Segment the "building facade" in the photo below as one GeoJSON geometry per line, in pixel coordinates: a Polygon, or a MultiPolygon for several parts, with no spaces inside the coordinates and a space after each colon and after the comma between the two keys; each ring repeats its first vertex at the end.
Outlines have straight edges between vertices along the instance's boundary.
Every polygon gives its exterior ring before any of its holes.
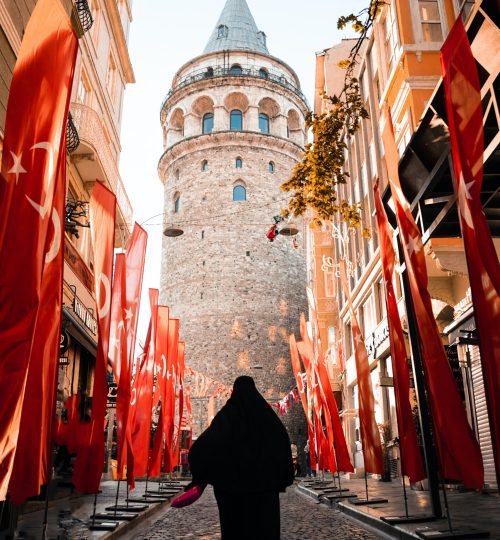
{"type": "MultiPolygon", "coordinates": [[[[67,181],[66,230],[64,249],[63,316],[57,402],[58,412],[63,408],[63,402],[73,395],[80,396],[80,411],[82,419],[86,408],[91,407],[94,368],[98,335],[93,280],[94,280],[89,228],[70,224],[75,220],[83,225],[87,224],[87,205],[96,178],[102,182],[117,195],[115,248],[124,248],[130,235],[132,220],[132,208],[118,171],[120,151],[120,132],[123,97],[126,84],[135,82],[127,47],[128,33],[132,18],[130,0],[92,0],[88,3],[84,1],[61,0],[80,38],[71,97],[70,112],[79,137],[79,146],[67,157],[67,181]],[[87,32],[84,27],[91,24],[87,32]]],[[[36,1],[9,2],[0,0],[0,47],[1,55],[0,136],[2,140],[10,81],[24,31],[36,1]]],[[[111,451],[111,434],[110,430],[105,470],[109,471],[109,459],[111,451]]],[[[110,421],[113,426],[114,412],[110,411],[110,421]]]]}
{"type": "MultiPolygon", "coordinates": [[[[347,184],[340,187],[340,197],[363,203],[362,226],[372,229],[371,238],[362,238],[358,232],[349,232],[343,223],[335,221],[322,230],[313,231],[308,235],[309,279],[319,299],[324,298],[324,339],[328,344],[328,335],[342,341],[341,351],[332,349],[331,357],[334,380],[343,393],[341,414],[348,443],[357,470],[364,469],[359,429],[357,387],[350,318],[335,264],[325,266],[324,253],[334,253],[333,261],[343,253],[352,264],[349,278],[350,292],[369,354],[377,422],[381,426],[388,424],[390,428],[389,446],[392,474],[398,474],[397,426],[383,282],[374,214],[373,184],[379,177],[382,191],[387,193],[387,171],[380,132],[381,109],[386,105],[390,107],[394,124],[396,141],[401,158],[400,173],[403,188],[422,228],[426,251],[429,285],[434,311],[459,387],[464,388],[464,381],[472,379],[472,373],[466,374],[466,349],[458,350],[444,335],[453,333],[453,320],[459,313],[454,306],[467,307],[468,278],[459,229],[451,231],[429,229],[423,225],[423,215],[432,222],[442,209],[442,204],[431,207],[431,197],[425,197],[415,186],[417,173],[429,175],[438,161],[431,159],[430,142],[420,139],[422,147],[412,146],[423,123],[435,120],[429,111],[440,77],[439,51],[448,32],[459,13],[471,26],[471,17],[483,17],[481,3],[450,1],[393,0],[384,6],[376,21],[359,65],[360,91],[369,115],[355,135],[346,139],[347,147],[345,169],[350,175],[347,184]],[[408,163],[406,170],[402,170],[403,163],[408,163]]],[[[332,95],[342,82],[344,73],[337,65],[339,58],[349,47],[348,41],[318,54],[315,111],[321,112],[324,105],[319,96],[322,90],[332,95]]],[[[486,484],[495,485],[491,453],[485,435],[483,443],[480,438],[486,470],[486,484]]],[[[398,272],[394,283],[404,330],[408,331],[402,284],[398,272]]],[[[473,389],[464,389],[464,401],[472,423],[474,406],[467,396],[473,395],[473,389]]],[[[484,404],[479,407],[483,415],[478,424],[483,432],[487,431],[484,404]]],[[[498,74],[498,66],[485,67],[493,82],[498,74]]],[[[448,166],[449,142],[445,141],[446,153],[439,156],[448,166]]],[[[480,368],[476,360],[474,375],[480,377],[480,368]]],[[[468,351],[469,364],[473,353],[468,351]]],[[[415,394],[412,398],[416,412],[415,394]]]]}
{"type": "MultiPolygon", "coordinates": [[[[161,278],[161,301],[171,306],[173,315],[181,319],[181,335],[186,344],[186,361],[189,366],[230,388],[237,375],[251,375],[267,400],[277,401],[295,386],[289,359],[288,335],[298,329],[299,313],[305,309],[305,261],[302,249],[295,250],[290,239],[279,236],[272,243],[264,236],[274,217],[287,204],[279,186],[291,173],[296,162],[300,159],[305,141],[304,118],[308,108],[296,74],[288,65],[268,52],[265,34],[258,30],[245,0],[228,0],[202,55],[189,61],[179,69],[161,109],[161,120],[164,136],[164,152],[159,161],[159,176],[165,187],[164,211],[165,235],[163,243],[161,278]]],[[[194,430],[195,435],[207,426],[217,407],[208,409],[207,399],[193,396],[194,430]]]]}

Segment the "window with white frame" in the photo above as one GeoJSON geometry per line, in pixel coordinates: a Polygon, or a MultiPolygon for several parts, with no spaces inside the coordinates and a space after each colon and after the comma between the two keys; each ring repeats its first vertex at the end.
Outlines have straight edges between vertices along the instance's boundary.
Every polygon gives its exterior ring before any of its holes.
{"type": "Polygon", "coordinates": [[[397,17],[394,2],[387,6],[383,28],[384,34],[384,41],[385,57],[387,68],[387,73],[390,73],[396,60],[399,47],[399,39],[397,17]]]}
{"type": "Polygon", "coordinates": [[[106,84],[111,101],[114,103],[116,89],[117,77],[117,70],[116,63],[111,53],[108,60],[108,68],[106,84]]]}
{"type": "Polygon", "coordinates": [[[331,271],[325,271],[323,272],[324,278],[324,283],[325,297],[326,297],[330,298],[335,296],[335,283],[334,285],[335,274],[334,272],[330,270],[331,271]]]}
{"type": "Polygon", "coordinates": [[[455,0],[456,15],[461,14],[463,22],[467,20],[470,14],[475,3],[475,0],[455,0]]]}
{"type": "Polygon", "coordinates": [[[78,84],[77,97],[77,102],[86,105],[90,105],[91,91],[91,86],[86,73],[83,67],[80,74],[80,79],[78,84]]]}
{"type": "Polygon", "coordinates": [[[364,332],[364,338],[366,339],[374,330],[377,324],[375,311],[375,307],[373,295],[370,295],[363,305],[362,309],[363,319],[362,324],[364,332]]]}
{"type": "Polygon", "coordinates": [[[96,48],[99,40],[100,18],[101,20],[100,13],[100,8],[99,4],[97,0],[89,0],[88,2],[90,11],[91,11],[93,19],[93,24],[90,31],[90,34],[96,48]]]}
{"type": "Polygon", "coordinates": [[[421,23],[422,36],[423,42],[443,42],[443,34],[442,23],[440,13],[439,0],[418,0],[419,11],[421,23]]]}

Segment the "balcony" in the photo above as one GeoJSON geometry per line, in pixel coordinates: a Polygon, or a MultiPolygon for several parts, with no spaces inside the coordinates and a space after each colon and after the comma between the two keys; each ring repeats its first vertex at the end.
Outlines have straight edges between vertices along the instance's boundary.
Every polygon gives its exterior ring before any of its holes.
{"type": "Polygon", "coordinates": [[[91,187],[97,178],[115,193],[117,200],[117,209],[116,224],[121,232],[121,238],[117,238],[117,245],[125,243],[130,233],[132,221],[132,207],[121,179],[115,159],[111,151],[102,121],[96,111],[85,105],[77,103],[72,103],[70,108],[74,124],[78,132],[80,140],[80,145],[72,155],[71,159],[87,187],[91,187]]]}
{"type": "Polygon", "coordinates": [[[161,106],[162,112],[166,102],[174,93],[183,88],[199,81],[219,78],[224,77],[233,77],[237,78],[246,77],[264,80],[269,80],[291,91],[301,98],[308,107],[307,100],[305,96],[297,86],[289,79],[279,72],[265,71],[253,66],[241,67],[241,70],[236,71],[232,68],[214,67],[216,68],[205,68],[191,72],[182,78],[170,89],[161,106]]]}

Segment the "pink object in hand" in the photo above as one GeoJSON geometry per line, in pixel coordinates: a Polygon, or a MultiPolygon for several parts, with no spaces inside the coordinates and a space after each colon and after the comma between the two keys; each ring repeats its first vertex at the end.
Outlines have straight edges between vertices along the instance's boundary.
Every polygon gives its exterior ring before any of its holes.
{"type": "Polygon", "coordinates": [[[190,505],[200,498],[206,486],[205,484],[198,484],[190,489],[174,498],[171,503],[171,506],[175,508],[181,508],[190,505]]]}

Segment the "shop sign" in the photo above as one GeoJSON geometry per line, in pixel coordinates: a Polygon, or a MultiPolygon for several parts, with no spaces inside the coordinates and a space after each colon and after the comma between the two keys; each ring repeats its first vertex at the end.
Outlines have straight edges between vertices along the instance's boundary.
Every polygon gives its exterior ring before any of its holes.
{"type": "Polygon", "coordinates": [[[380,376],[380,380],[379,385],[382,387],[392,387],[394,386],[394,382],[393,377],[384,376],[380,376]]]}
{"type": "Polygon", "coordinates": [[[376,357],[377,350],[383,342],[384,343],[388,338],[389,336],[389,328],[387,323],[380,328],[375,332],[370,335],[365,341],[365,343],[369,359],[372,359],[376,357]]]}
{"type": "Polygon", "coordinates": [[[108,383],[107,408],[116,408],[117,390],[118,390],[117,386],[115,382],[111,383],[108,383]]]}
{"type": "Polygon", "coordinates": [[[73,308],[74,312],[78,317],[91,332],[95,335],[97,335],[97,320],[75,295],[73,303],[73,308]]]}
{"type": "Polygon", "coordinates": [[[67,351],[71,343],[71,339],[69,334],[66,329],[62,329],[61,331],[60,342],[60,352],[61,354],[67,351]]]}
{"type": "Polygon", "coordinates": [[[65,260],[74,272],[89,291],[93,291],[94,287],[94,278],[92,273],[83,260],[77,251],[69,241],[64,241],[64,256],[65,260]]]}
{"type": "Polygon", "coordinates": [[[465,297],[461,300],[453,307],[454,311],[454,314],[455,318],[456,318],[468,308],[469,308],[472,303],[471,287],[470,289],[470,286],[467,290],[465,297]]]}
{"type": "Polygon", "coordinates": [[[70,363],[69,358],[68,356],[60,356],[59,359],[59,366],[69,366],[70,363]]]}

